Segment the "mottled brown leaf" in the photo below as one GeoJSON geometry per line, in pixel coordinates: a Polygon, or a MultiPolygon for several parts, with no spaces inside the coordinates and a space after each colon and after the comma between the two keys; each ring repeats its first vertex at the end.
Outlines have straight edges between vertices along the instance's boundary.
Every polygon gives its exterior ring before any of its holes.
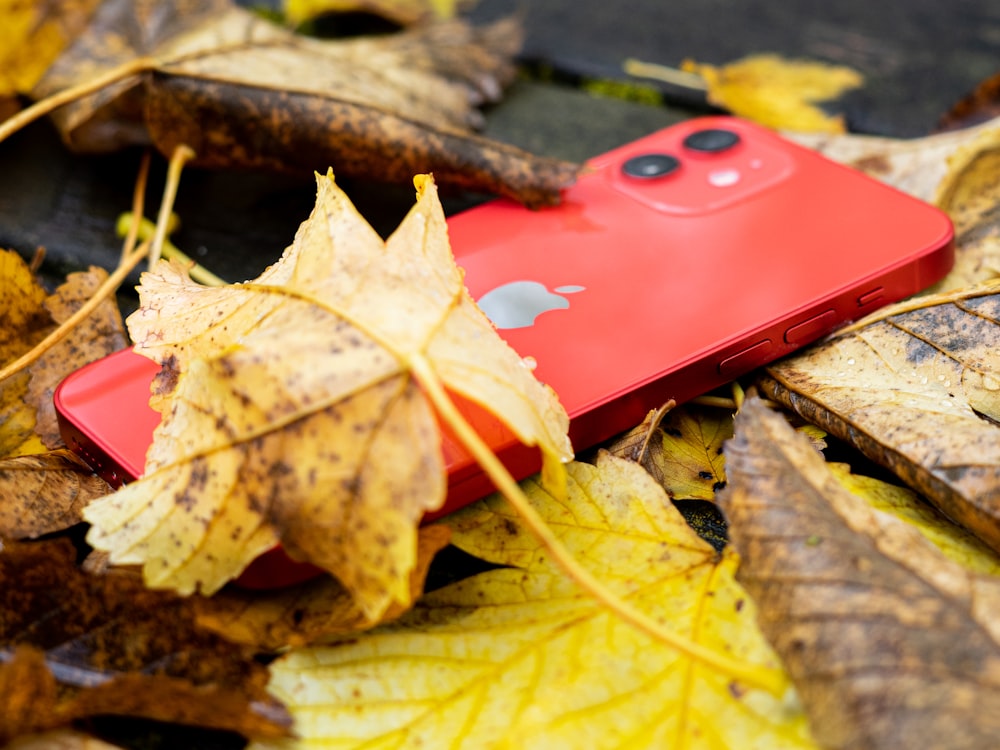
{"type": "Polygon", "coordinates": [[[43,454],[0,459],[0,538],[11,539],[35,538],[39,536],[68,528],[82,521],[81,511],[91,500],[109,493],[111,489],[104,480],[94,475],[90,468],[69,451],[61,450],[43,454]]]}
{"type": "Polygon", "coordinates": [[[236,731],[252,737],[280,736],[288,730],[288,720],[283,708],[266,694],[267,669],[253,659],[253,652],[197,628],[192,602],[145,589],[138,577],[126,572],[103,576],[86,575],[76,566],[74,548],[65,540],[6,544],[0,554],[0,655],[11,669],[31,675],[0,679],[0,706],[15,706],[27,701],[39,715],[27,726],[18,726],[19,733],[53,728],[79,718],[103,714],[127,715],[236,731]]]}
{"type": "Polygon", "coordinates": [[[960,99],[941,119],[939,123],[939,130],[952,130],[964,128],[981,123],[1000,116],[1000,73],[996,73],[979,83],[972,92],[960,99]]]}
{"type": "Polygon", "coordinates": [[[181,142],[196,150],[195,164],[212,167],[246,167],[289,170],[303,175],[333,167],[337,174],[406,182],[416,173],[433,172],[439,181],[504,194],[533,205],[558,201],[558,191],[574,179],[577,167],[559,161],[535,157],[507,145],[479,138],[469,132],[482,119],[475,106],[496,99],[513,74],[512,57],[520,45],[521,31],[511,19],[478,29],[456,20],[427,24],[386,37],[323,41],[302,37],[221,0],[204,3],[185,0],[105,1],[87,30],[50,70],[34,92],[40,97],[90,79],[132,59],[146,56],[156,61],[149,71],[120,82],[60,110],[54,117],[68,145],[82,151],[105,151],[150,141],[167,155],[181,142]]]}
{"type": "Polygon", "coordinates": [[[974,574],[949,561],[911,525],[873,509],[862,499],[843,488],[808,442],[756,399],[751,399],[737,418],[736,437],[726,448],[729,485],[719,498],[729,519],[731,536],[743,560],[738,575],[758,604],[760,626],[783,659],[806,707],[816,739],[825,748],[980,750],[994,747],[1000,732],[1000,630],[996,616],[1000,602],[1000,579],[974,574]]]}
{"type": "MultiPolygon", "coordinates": [[[[51,349],[30,368],[31,378],[25,398],[36,410],[35,431],[47,447],[54,448],[62,445],[52,398],[56,386],[70,373],[82,366],[129,345],[120,311],[113,297],[103,301],[94,312],[73,328],[69,335],[51,349]]],[[[107,271],[91,266],[88,271],[71,273],[52,295],[45,300],[44,306],[55,324],[63,323],[94,295],[107,277],[107,271]]]]}
{"type": "Polygon", "coordinates": [[[1000,295],[971,291],[955,300],[895,314],[838,337],[768,368],[760,387],[766,395],[792,408],[807,420],[850,443],[932,501],[943,513],[968,528],[994,549],[1000,549],[1000,367],[1000,295]]]}
{"type": "MultiPolygon", "coordinates": [[[[376,622],[366,616],[345,588],[330,576],[322,576],[295,586],[266,591],[244,591],[230,586],[212,597],[195,599],[198,625],[218,633],[230,641],[273,652],[289,646],[304,646],[330,636],[365,630],[399,618],[408,609],[395,602],[376,622]]],[[[427,526],[419,532],[416,565],[410,576],[411,593],[414,600],[420,596],[432,558],[448,543],[450,532],[446,526],[427,526]]]]}

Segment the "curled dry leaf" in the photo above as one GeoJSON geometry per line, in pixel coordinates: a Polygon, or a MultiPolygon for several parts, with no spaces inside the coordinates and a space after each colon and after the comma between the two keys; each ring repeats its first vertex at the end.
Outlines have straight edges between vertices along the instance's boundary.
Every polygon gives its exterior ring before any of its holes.
{"type": "Polygon", "coordinates": [[[763,393],[861,450],[864,454],[895,472],[903,481],[933,502],[942,512],[974,533],[993,548],[1000,550],[1000,384],[1000,295],[973,290],[956,300],[888,316],[769,367],[760,385],[763,393]]]}
{"type": "Polygon", "coordinates": [[[0,459],[0,539],[20,539],[31,538],[66,529],[82,521],[82,509],[92,500],[107,494],[112,490],[104,480],[94,475],[90,468],[69,451],[58,450],[43,454],[0,459]]]}
{"type": "MultiPolygon", "coordinates": [[[[456,546],[503,567],[464,580],[426,595],[398,622],[335,645],[292,651],[272,665],[272,692],[286,702],[294,716],[301,747],[506,747],[767,748],[814,748],[793,695],[779,699],[745,685],[653,639],[617,617],[569,580],[504,502],[497,496],[447,517],[456,546]]],[[[661,489],[639,466],[602,452],[595,465],[571,463],[567,499],[558,502],[533,480],[523,483],[534,506],[568,549],[606,584],[661,623],[714,650],[753,664],[775,665],[772,654],[754,626],[754,605],[732,579],[738,558],[730,551],[719,555],[686,525],[661,489]]]]}
{"type": "MultiPolygon", "coordinates": [[[[229,641],[268,651],[276,651],[291,646],[303,646],[336,635],[370,629],[374,623],[358,607],[351,595],[334,578],[322,576],[298,585],[267,591],[244,591],[233,587],[222,590],[210,598],[196,599],[197,621],[202,628],[218,633],[229,641]]],[[[416,565],[410,576],[411,599],[417,599],[422,592],[429,567],[435,554],[447,544],[450,534],[448,527],[436,525],[422,528],[419,533],[416,565]]],[[[396,602],[380,617],[382,623],[394,620],[403,614],[405,608],[396,602]]]]}
{"type": "Polygon", "coordinates": [[[541,385],[468,296],[448,243],[446,221],[431,179],[418,179],[418,202],[387,242],[379,238],[329,176],[318,177],[317,206],[281,259],[254,281],[227,287],[203,287],[193,283],[179,266],[162,263],[142,277],[141,308],[127,321],[138,351],[165,365],[169,395],[158,398],[165,417],[154,435],[143,478],[86,510],[92,545],[109,552],[114,563],[141,564],[150,586],[213,593],[279,540],[287,551],[332,573],[347,589],[373,623],[394,603],[410,603],[410,577],[416,561],[416,527],[423,515],[442,506],[446,492],[443,459],[435,414],[414,373],[418,370],[497,415],[523,443],[539,446],[549,467],[571,457],[566,415],[550,388],[541,385]]]}
{"type": "Polygon", "coordinates": [[[0,672],[0,734],[14,735],[60,727],[81,718],[107,714],[133,716],[235,731],[250,737],[280,737],[288,732],[288,717],[283,708],[265,693],[266,668],[253,658],[253,652],[196,628],[192,602],[146,589],[135,575],[86,576],[75,564],[76,551],[67,540],[45,542],[6,544],[0,554],[0,672]]]}
{"type": "Polygon", "coordinates": [[[560,189],[575,179],[576,166],[533,156],[510,146],[474,136],[468,130],[482,119],[475,106],[498,97],[513,73],[512,56],[520,45],[521,32],[512,19],[479,30],[457,20],[426,25],[385,37],[324,41],[302,37],[222,0],[195,3],[190,0],[105,0],[84,32],[48,71],[33,93],[39,98],[90,80],[125,63],[146,57],[151,60],[148,70],[115,83],[57,111],[54,116],[68,146],[81,151],[107,151],[138,143],[151,143],[167,156],[182,144],[196,151],[195,164],[210,167],[247,167],[283,170],[304,174],[333,167],[338,174],[404,182],[418,172],[433,172],[440,181],[511,196],[531,205],[557,202],[560,189]]]}
{"type": "Polygon", "coordinates": [[[686,59],[682,65],[684,71],[700,75],[707,85],[709,101],[737,115],[753,120],[769,127],[804,132],[843,133],[845,128],[842,116],[829,116],[814,104],[835,99],[846,91],[861,86],[864,80],[861,74],[849,68],[805,60],[788,60],[772,54],[756,54],[719,67],[686,59]]]}
{"type": "Polygon", "coordinates": [[[948,559],[912,526],[875,509],[840,485],[818,454],[778,416],[757,400],[749,400],[737,420],[736,439],[727,445],[729,484],[721,498],[733,539],[743,558],[738,575],[757,602],[761,627],[782,657],[802,697],[818,742],[825,748],[992,748],[1000,731],[1000,635],[996,615],[1000,601],[1000,578],[972,573],[948,559]]]}

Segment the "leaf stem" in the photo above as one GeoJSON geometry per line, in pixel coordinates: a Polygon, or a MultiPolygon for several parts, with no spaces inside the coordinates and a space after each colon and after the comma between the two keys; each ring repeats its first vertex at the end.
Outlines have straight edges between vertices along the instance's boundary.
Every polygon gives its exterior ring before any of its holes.
{"type": "Polygon", "coordinates": [[[516,481],[455,406],[426,358],[417,352],[409,358],[407,364],[444,421],[454,433],[562,570],[583,589],[616,615],[652,637],[705,664],[773,695],[781,695],[787,687],[787,678],[780,670],[741,663],[668,630],[611,591],[576,561],[534,509],[516,481]]]}
{"type": "Polygon", "coordinates": [[[144,57],[129,61],[82,83],[59,91],[38,101],[4,121],[0,125],[0,142],[29,124],[64,105],[86,96],[123,79],[154,69],[158,64],[156,60],[144,57]]]}

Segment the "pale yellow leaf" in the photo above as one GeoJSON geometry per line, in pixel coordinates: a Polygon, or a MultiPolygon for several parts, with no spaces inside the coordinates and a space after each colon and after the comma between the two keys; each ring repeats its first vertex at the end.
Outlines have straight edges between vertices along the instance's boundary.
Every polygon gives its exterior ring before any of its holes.
{"type": "Polygon", "coordinates": [[[298,24],[327,13],[365,12],[375,14],[397,23],[407,25],[434,18],[453,18],[460,6],[464,4],[462,0],[283,0],[284,11],[290,23],[298,24]]]}
{"type": "Polygon", "coordinates": [[[445,496],[444,468],[435,414],[411,372],[418,364],[451,390],[496,413],[525,444],[538,445],[550,467],[570,457],[566,414],[550,389],[540,384],[493,328],[466,291],[448,245],[445,218],[432,180],[418,179],[418,202],[387,242],[380,239],[329,176],[318,177],[317,206],[281,259],[256,280],[228,287],[204,288],[190,281],[178,266],[162,263],[142,278],[140,310],[127,321],[138,351],[164,364],[177,389],[160,395],[164,416],[148,455],[144,477],[86,511],[93,546],[111,553],[112,563],[141,564],[150,586],[213,593],[278,540],[290,554],[329,570],[346,588],[373,623],[393,604],[410,602],[410,575],[416,561],[416,526],[425,513],[441,507],[445,496]]]}
{"type": "MultiPolygon", "coordinates": [[[[399,622],[333,646],[292,651],[272,665],[272,690],[293,712],[299,739],[286,747],[615,748],[814,748],[793,693],[780,700],[746,687],[654,640],[610,613],[568,580],[501,499],[493,498],[450,517],[455,544],[502,567],[428,594],[399,622]]],[[[596,465],[571,464],[568,498],[558,502],[533,481],[524,483],[534,506],[578,560],[614,591],[666,626],[705,646],[748,662],[777,666],[774,657],[755,627],[755,606],[733,579],[738,558],[730,551],[719,556],[688,527],[657,484],[636,464],[602,453],[596,465]]]]}

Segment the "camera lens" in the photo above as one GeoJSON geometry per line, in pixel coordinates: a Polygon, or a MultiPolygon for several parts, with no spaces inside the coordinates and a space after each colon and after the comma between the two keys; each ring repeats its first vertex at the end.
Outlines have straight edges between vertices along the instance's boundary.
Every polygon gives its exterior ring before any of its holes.
{"type": "Polygon", "coordinates": [[[680,167],[679,159],[667,154],[652,153],[634,157],[626,161],[622,166],[623,173],[628,176],[643,179],[651,179],[668,175],[680,167]]]}
{"type": "Polygon", "coordinates": [[[703,129],[695,132],[687,136],[683,142],[684,147],[691,150],[706,153],[718,153],[726,150],[736,145],[740,140],[739,134],[725,129],[703,129]]]}

